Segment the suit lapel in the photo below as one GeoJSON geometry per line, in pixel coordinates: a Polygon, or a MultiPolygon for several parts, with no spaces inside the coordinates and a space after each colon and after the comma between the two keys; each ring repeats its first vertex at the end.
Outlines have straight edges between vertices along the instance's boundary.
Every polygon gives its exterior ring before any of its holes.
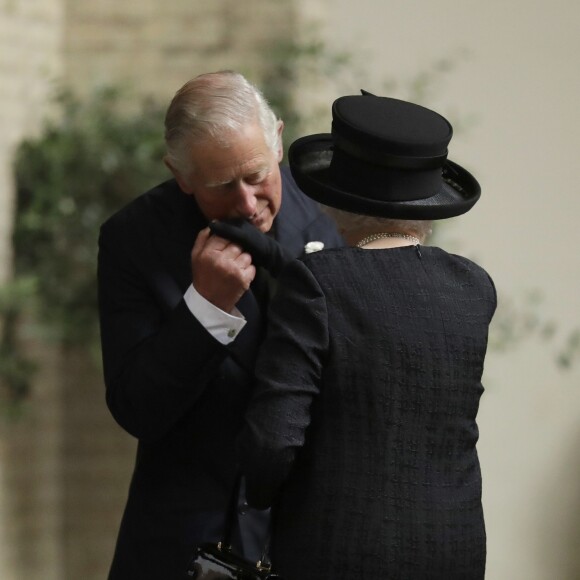
{"type": "Polygon", "coordinates": [[[296,226],[291,218],[291,212],[288,207],[283,205],[278,215],[275,219],[274,228],[274,238],[294,257],[298,258],[303,255],[304,245],[303,233],[301,229],[296,226]]]}
{"type": "Polygon", "coordinates": [[[207,222],[199,210],[193,198],[183,193],[174,181],[169,181],[167,187],[151,200],[156,206],[153,213],[159,217],[159,226],[155,230],[156,241],[154,245],[157,248],[160,262],[165,265],[166,269],[174,278],[183,294],[191,282],[191,251],[199,231],[206,226],[207,222]]]}

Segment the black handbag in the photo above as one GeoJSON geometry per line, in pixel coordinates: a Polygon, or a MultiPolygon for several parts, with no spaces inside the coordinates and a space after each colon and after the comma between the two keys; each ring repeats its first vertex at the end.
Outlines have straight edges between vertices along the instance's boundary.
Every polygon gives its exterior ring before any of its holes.
{"type": "Polygon", "coordinates": [[[260,562],[251,562],[232,552],[231,547],[224,547],[220,541],[218,544],[205,544],[196,548],[195,552],[187,571],[187,577],[198,580],[281,580],[280,576],[272,572],[269,564],[265,565],[260,562]]]}
{"type": "Polygon", "coordinates": [[[233,552],[231,546],[231,534],[234,523],[235,509],[240,487],[241,476],[238,476],[228,508],[224,538],[220,543],[207,543],[196,547],[192,558],[187,569],[187,578],[194,580],[282,580],[280,576],[273,572],[266,556],[266,548],[262,560],[255,562],[249,561],[233,552]]]}

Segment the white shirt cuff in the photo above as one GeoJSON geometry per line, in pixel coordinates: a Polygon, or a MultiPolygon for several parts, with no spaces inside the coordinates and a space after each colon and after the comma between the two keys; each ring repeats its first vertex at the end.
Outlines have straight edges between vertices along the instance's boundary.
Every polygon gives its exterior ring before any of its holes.
{"type": "Polygon", "coordinates": [[[193,315],[215,339],[224,345],[228,345],[235,339],[246,324],[246,320],[238,309],[234,307],[232,312],[228,313],[218,308],[199,294],[191,284],[184,295],[184,300],[190,311],[193,315]]]}

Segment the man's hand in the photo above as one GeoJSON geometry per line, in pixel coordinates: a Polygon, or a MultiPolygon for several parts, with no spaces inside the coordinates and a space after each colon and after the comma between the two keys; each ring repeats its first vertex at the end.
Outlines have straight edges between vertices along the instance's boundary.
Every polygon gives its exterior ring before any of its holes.
{"type": "Polygon", "coordinates": [[[205,228],[199,233],[191,253],[192,278],[193,286],[200,295],[220,309],[228,313],[232,311],[235,305],[249,287],[255,276],[256,271],[249,253],[244,252],[240,246],[216,235],[211,235],[210,228],[205,228]]]}
{"type": "Polygon", "coordinates": [[[210,223],[209,227],[212,232],[222,238],[226,238],[234,242],[251,254],[254,265],[265,268],[273,277],[277,277],[288,262],[292,261],[293,257],[275,240],[262,232],[257,228],[244,220],[230,220],[226,221],[217,221],[210,223]]]}

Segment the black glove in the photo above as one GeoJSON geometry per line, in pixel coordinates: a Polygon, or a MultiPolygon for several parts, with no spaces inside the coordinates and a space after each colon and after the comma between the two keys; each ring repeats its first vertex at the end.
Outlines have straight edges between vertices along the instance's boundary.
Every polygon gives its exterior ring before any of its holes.
{"type": "Polygon", "coordinates": [[[254,266],[265,268],[274,278],[278,276],[286,264],[293,260],[292,256],[276,241],[245,220],[237,219],[239,220],[216,221],[210,223],[209,226],[212,233],[240,245],[245,251],[251,254],[254,266]]]}

